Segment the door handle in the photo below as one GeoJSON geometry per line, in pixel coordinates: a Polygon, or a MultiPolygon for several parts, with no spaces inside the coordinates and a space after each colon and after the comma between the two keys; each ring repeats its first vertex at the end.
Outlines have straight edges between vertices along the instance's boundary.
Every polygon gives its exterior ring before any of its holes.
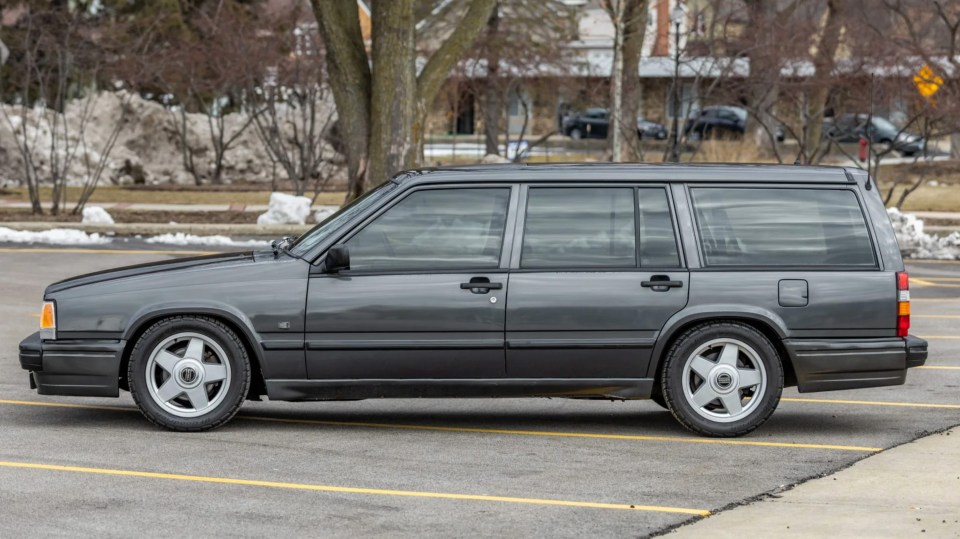
{"type": "Polygon", "coordinates": [[[683,286],[683,282],[681,281],[670,280],[669,276],[665,275],[653,275],[649,281],[642,281],[640,286],[647,288],[651,288],[655,291],[666,291],[672,288],[679,288],[683,286]]]}
{"type": "Polygon", "coordinates": [[[493,289],[498,290],[503,288],[502,283],[482,282],[469,282],[467,283],[461,283],[460,286],[461,289],[493,289]]]}

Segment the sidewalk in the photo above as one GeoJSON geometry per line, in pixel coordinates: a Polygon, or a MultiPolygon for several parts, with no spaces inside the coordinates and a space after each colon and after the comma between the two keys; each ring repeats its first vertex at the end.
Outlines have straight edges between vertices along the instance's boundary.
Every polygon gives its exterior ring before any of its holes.
{"type": "Polygon", "coordinates": [[[725,511],[674,531],[668,537],[710,538],[779,537],[960,537],[960,426],[949,431],[928,436],[869,457],[835,474],[807,482],[774,498],[769,497],[755,503],[725,511]]]}

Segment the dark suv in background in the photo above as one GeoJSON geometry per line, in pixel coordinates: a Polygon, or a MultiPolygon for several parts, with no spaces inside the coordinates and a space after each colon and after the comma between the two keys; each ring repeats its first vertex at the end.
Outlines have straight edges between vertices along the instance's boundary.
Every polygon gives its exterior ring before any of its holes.
{"type": "Polygon", "coordinates": [[[844,114],[834,118],[825,118],[823,129],[824,137],[839,143],[856,143],[863,138],[873,143],[887,145],[904,156],[912,156],[922,153],[926,150],[926,142],[923,137],[900,129],[886,118],[861,113],[859,114],[844,114]]]}
{"type": "MultiPolygon", "coordinates": [[[[686,121],[684,127],[684,132],[687,137],[695,140],[710,139],[738,139],[744,136],[746,129],[748,113],[744,108],[732,106],[711,106],[693,112],[686,121]]],[[[774,129],[774,136],[778,142],[783,142],[785,138],[785,133],[782,125],[776,125],[774,129]]]]}
{"type": "MultiPolygon", "coordinates": [[[[574,113],[564,118],[562,124],[562,131],[564,135],[576,140],[584,138],[599,138],[604,139],[608,136],[609,126],[609,114],[606,108],[592,108],[580,113],[574,113]]],[[[637,118],[637,132],[641,140],[663,140],[667,138],[667,131],[665,127],[658,123],[637,118]]]]}
{"type": "Polygon", "coordinates": [[[927,342],[909,335],[909,284],[892,227],[874,182],[861,170],[823,167],[719,165],[611,165],[465,166],[400,174],[344,208],[291,244],[282,241],[272,250],[174,260],[85,275],[50,285],[44,295],[40,331],[20,343],[20,362],[41,394],[113,397],[128,389],[145,416],[158,425],[182,431],[210,429],[231,419],[245,399],[340,400],[393,397],[552,397],[656,400],[690,430],[710,436],[738,436],[757,428],[772,414],[786,385],[807,392],[904,384],[908,368],[925,363],[927,342]]]}

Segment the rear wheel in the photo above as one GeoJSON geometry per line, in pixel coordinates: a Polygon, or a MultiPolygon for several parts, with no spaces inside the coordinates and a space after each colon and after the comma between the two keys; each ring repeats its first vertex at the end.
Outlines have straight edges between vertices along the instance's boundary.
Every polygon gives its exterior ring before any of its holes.
{"type": "Polygon", "coordinates": [[[145,417],[159,426],[178,431],[201,431],[219,427],[235,415],[244,401],[250,382],[250,362],[245,348],[236,333],[217,320],[205,317],[183,316],[165,319],[154,324],[140,337],[132,352],[128,370],[131,394],[145,417]]]}
{"type": "Polygon", "coordinates": [[[751,326],[736,322],[714,322],[695,327],[682,334],[672,346],[662,367],[661,380],[661,391],[667,406],[680,423],[690,430],[705,435],[722,437],[739,436],[750,432],[765,422],[777,407],[783,387],[783,371],[779,354],[766,337],[751,326]]]}
{"type": "Polygon", "coordinates": [[[574,140],[579,140],[583,138],[583,134],[581,130],[578,128],[572,128],[569,133],[569,137],[574,140]]]}

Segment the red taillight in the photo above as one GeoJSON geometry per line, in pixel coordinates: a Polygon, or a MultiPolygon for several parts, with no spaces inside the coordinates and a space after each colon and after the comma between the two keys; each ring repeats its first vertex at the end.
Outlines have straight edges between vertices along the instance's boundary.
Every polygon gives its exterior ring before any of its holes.
{"type": "Polygon", "coordinates": [[[899,272],[896,274],[897,282],[897,336],[902,337],[908,336],[910,325],[910,307],[909,284],[908,272],[899,272]]]}

